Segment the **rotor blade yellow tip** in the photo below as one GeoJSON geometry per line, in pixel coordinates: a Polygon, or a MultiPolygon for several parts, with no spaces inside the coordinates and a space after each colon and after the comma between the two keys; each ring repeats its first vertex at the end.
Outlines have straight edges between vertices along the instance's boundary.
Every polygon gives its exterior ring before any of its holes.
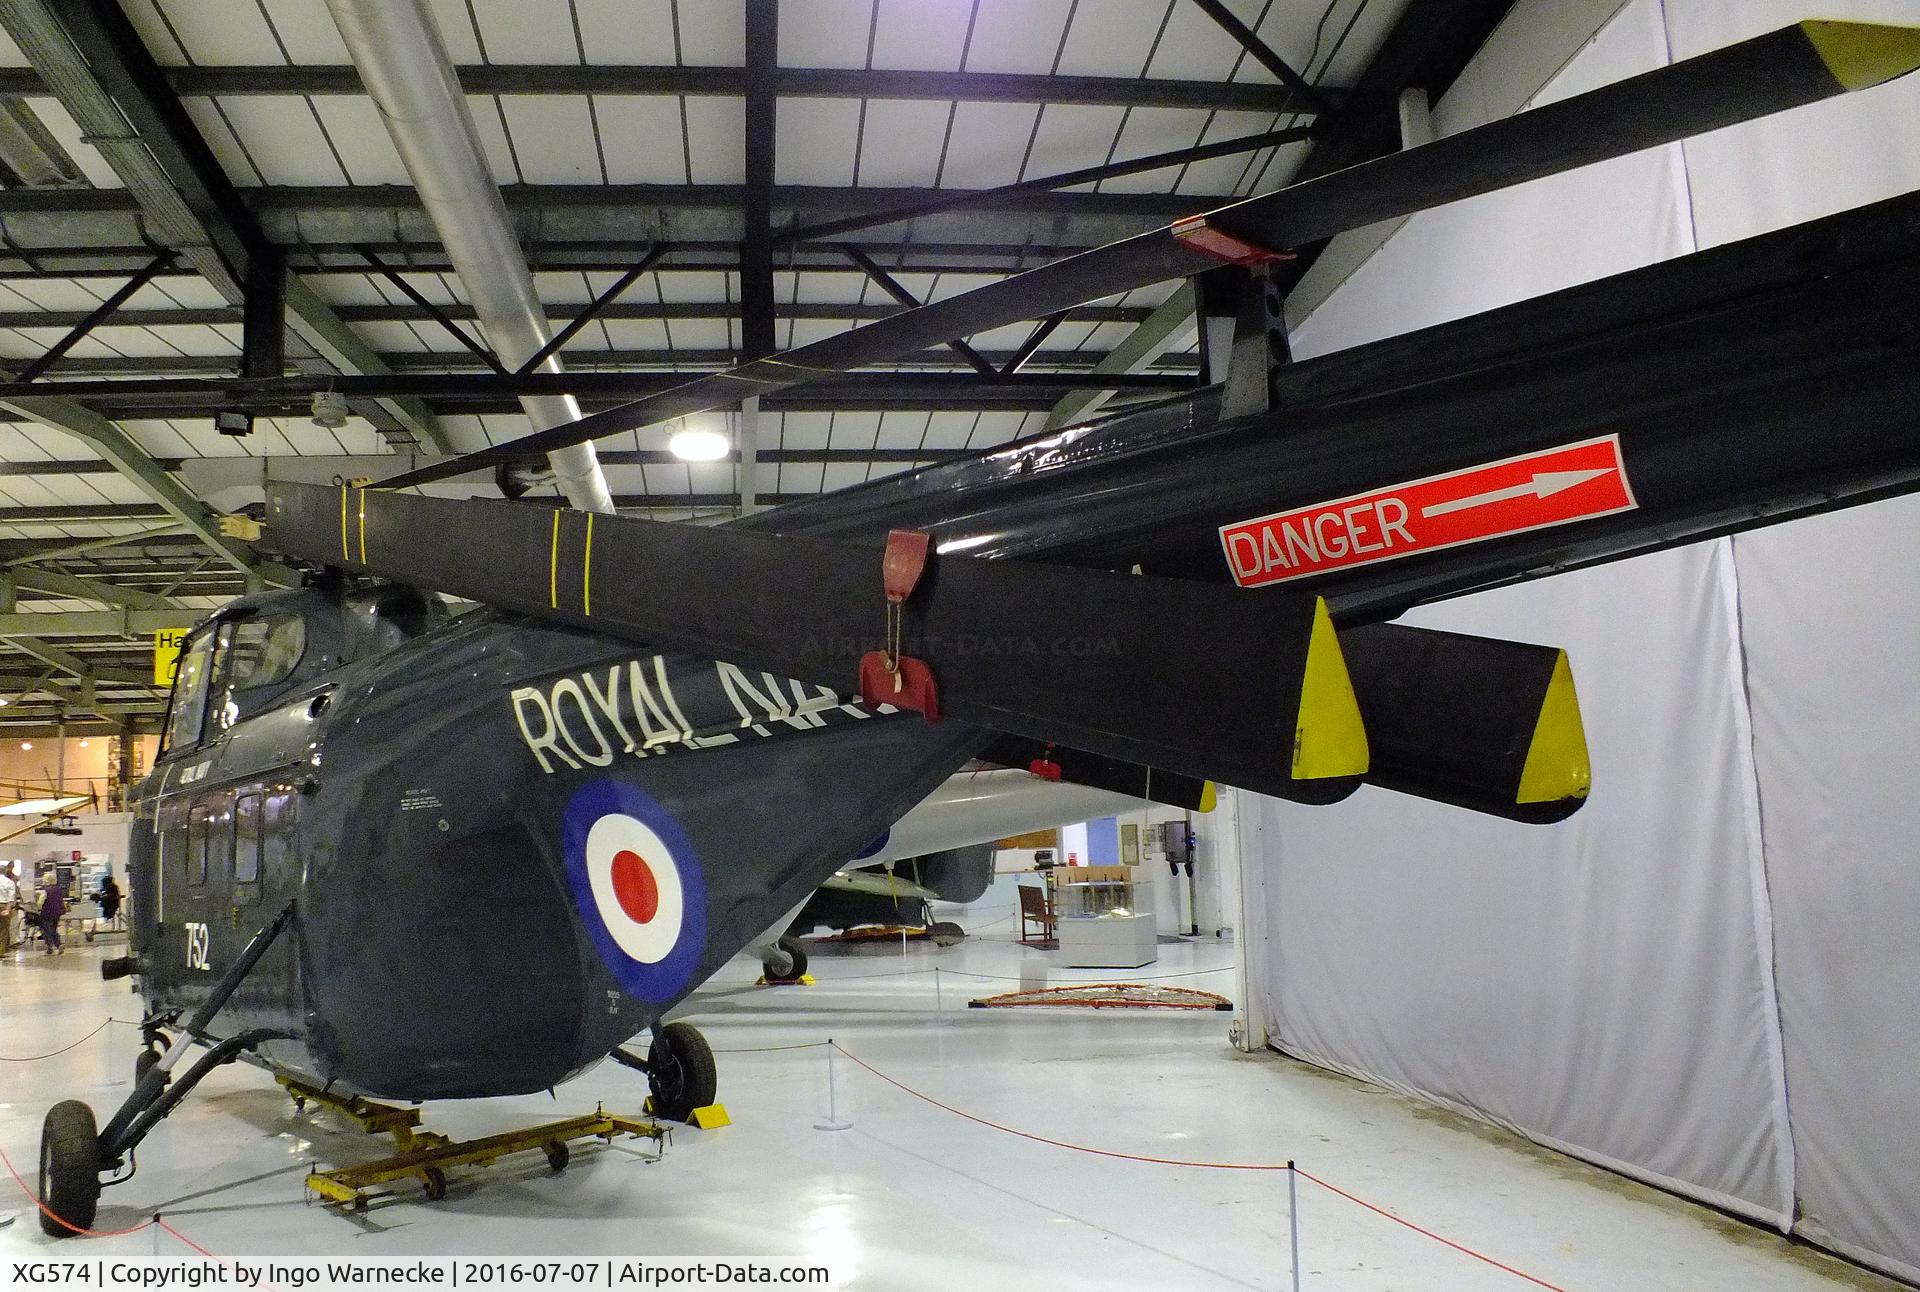
{"type": "Polygon", "coordinates": [[[1833,21],[1806,21],[1799,25],[1834,79],[1849,92],[1878,85],[1920,69],[1920,27],[1833,21]]]}

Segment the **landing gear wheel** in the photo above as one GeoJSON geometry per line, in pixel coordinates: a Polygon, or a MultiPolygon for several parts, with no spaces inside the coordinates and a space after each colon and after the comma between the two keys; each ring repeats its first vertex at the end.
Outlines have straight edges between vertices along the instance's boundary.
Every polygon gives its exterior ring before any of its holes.
{"type": "Polygon", "coordinates": [[[163,1056],[163,1051],[156,1046],[150,1046],[140,1052],[135,1061],[135,1081],[136,1085],[146,1077],[150,1070],[158,1064],[163,1056]]]}
{"type": "Polygon", "coordinates": [[[436,1202],[443,1200],[447,1193],[447,1180],[443,1171],[435,1167],[430,1167],[423,1173],[422,1180],[425,1196],[429,1201],[436,1202]]]}
{"type": "Polygon", "coordinates": [[[937,946],[946,947],[956,945],[965,940],[966,934],[961,925],[949,921],[939,921],[927,925],[927,935],[937,946]]]}
{"type": "Polygon", "coordinates": [[[807,971],[809,962],[805,948],[799,939],[789,935],[778,938],[773,951],[763,963],[764,976],[769,984],[790,984],[798,982],[807,971]]]}
{"type": "Polygon", "coordinates": [[[693,1026],[684,1022],[675,1022],[656,1029],[648,1057],[650,1091],[655,1112],[663,1118],[684,1123],[690,1121],[694,1110],[712,1104],[717,1091],[717,1070],[712,1050],[705,1037],[693,1026]]]}
{"type": "Polygon", "coordinates": [[[551,1171],[556,1174],[564,1172],[570,1161],[570,1148],[563,1140],[548,1140],[542,1147],[551,1171]]]}
{"type": "Polygon", "coordinates": [[[39,1194],[43,1204],[40,1217],[42,1231],[52,1237],[67,1237],[94,1224],[100,1189],[100,1159],[97,1127],[92,1109],[82,1101],[68,1100],[54,1105],[45,1116],[40,1156],[39,1194]]]}

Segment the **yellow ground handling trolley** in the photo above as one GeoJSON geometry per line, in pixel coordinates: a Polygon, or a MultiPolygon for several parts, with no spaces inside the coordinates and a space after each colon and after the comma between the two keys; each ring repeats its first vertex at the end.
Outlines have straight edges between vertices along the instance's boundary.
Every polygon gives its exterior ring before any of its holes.
{"type": "Polygon", "coordinates": [[[435,1202],[446,1196],[448,1168],[489,1165],[510,1154],[540,1150],[556,1174],[568,1167],[572,1142],[596,1138],[606,1144],[623,1137],[651,1138],[662,1149],[671,1142],[671,1131],[658,1123],[612,1115],[597,1107],[594,1113],[468,1141],[455,1141],[439,1133],[420,1129],[420,1110],[383,1104],[357,1096],[342,1096],[282,1075],[278,1079],[300,1111],[311,1103],[341,1114],[371,1134],[389,1134],[394,1138],[398,1152],[368,1163],[328,1171],[312,1170],[304,1180],[307,1189],[328,1203],[356,1210],[364,1209],[377,1187],[410,1178],[419,1181],[428,1199],[435,1202]]]}

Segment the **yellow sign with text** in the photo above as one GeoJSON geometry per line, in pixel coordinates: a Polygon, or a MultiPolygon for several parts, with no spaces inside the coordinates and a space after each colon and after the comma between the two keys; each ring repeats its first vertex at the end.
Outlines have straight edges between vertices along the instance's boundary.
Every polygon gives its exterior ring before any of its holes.
{"type": "Polygon", "coordinates": [[[177,667],[178,659],[187,634],[184,630],[163,630],[154,633],[153,663],[153,681],[156,686],[171,686],[177,667]]]}

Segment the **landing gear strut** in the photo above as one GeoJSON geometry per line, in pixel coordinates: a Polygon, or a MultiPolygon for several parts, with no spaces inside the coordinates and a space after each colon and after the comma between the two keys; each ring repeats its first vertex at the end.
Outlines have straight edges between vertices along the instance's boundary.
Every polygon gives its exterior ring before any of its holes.
{"type": "Polygon", "coordinates": [[[292,919],[291,904],[253,938],[215,984],[208,996],[184,1025],[179,1038],[160,1049],[164,1034],[156,1033],[136,1062],[137,1086],[104,1130],[97,1131],[93,1112],[83,1101],[65,1100],[50,1109],[44,1122],[39,1167],[42,1230],[52,1237],[63,1237],[86,1230],[94,1221],[104,1171],[116,1170],[145,1137],[208,1073],[267,1040],[280,1038],[285,1034],[265,1029],[250,1030],[219,1041],[174,1084],[171,1073],[193,1040],[207,1040],[206,1027],[292,919]]]}
{"type": "Polygon", "coordinates": [[[657,1116],[680,1122],[692,1122],[695,1110],[714,1104],[717,1091],[717,1069],[712,1049],[702,1033],[686,1022],[675,1022],[655,1027],[653,1039],[645,1059],[623,1047],[612,1051],[610,1058],[647,1075],[652,1100],[650,1110],[657,1116]]]}

